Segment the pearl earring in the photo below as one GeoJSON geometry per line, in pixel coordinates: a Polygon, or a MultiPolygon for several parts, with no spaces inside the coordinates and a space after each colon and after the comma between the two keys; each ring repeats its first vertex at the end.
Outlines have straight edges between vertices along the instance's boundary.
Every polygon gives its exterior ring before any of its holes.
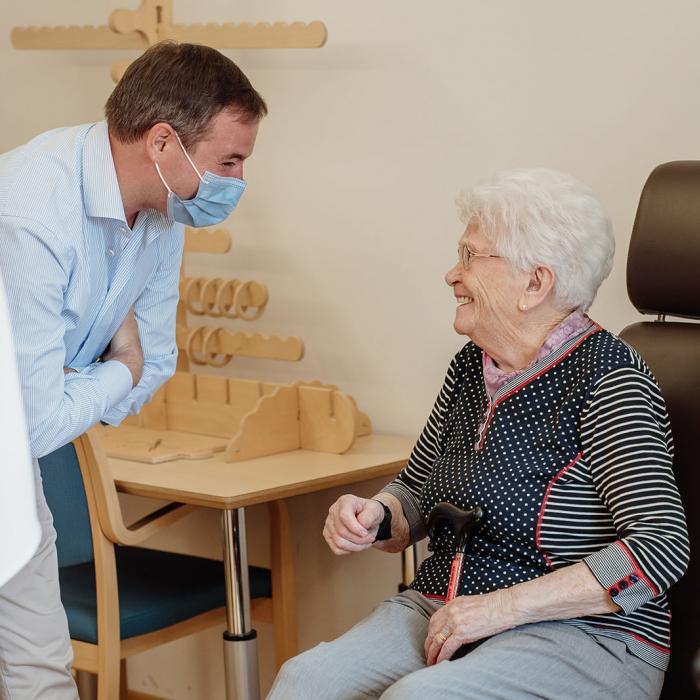
{"type": "Polygon", "coordinates": [[[527,306],[526,304],[522,304],[521,306],[521,310],[523,311],[527,310],[527,306]]]}

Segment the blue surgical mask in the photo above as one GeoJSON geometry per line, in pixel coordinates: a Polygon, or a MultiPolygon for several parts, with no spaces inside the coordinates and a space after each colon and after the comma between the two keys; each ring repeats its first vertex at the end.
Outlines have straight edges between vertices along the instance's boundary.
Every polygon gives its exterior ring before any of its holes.
{"type": "Polygon", "coordinates": [[[172,191],[163,177],[158,164],[154,164],[161,180],[168,191],[167,204],[167,215],[172,220],[191,227],[204,227],[218,224],[225,220],[236,207],[246,187],[246,181],[233,177],[225,177],[206,171],[201,175],[176,133],[177,139],[191,166],[195,171],[200,179],[198,190],[193,198],[185,200],[172,191]]]}

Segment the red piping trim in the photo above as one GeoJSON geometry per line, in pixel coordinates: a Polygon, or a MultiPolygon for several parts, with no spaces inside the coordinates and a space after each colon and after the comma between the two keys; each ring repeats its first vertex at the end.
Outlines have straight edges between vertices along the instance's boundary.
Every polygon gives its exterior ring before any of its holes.
{"type": "Polygon", "coordinates": [[[423,597],[433,600],[437,600],[444,601],[446,599],[444,595],[438,595],[428,594],[422,593],[423,597]]]}
{"type": "Polygon", "coordinates": [[[644,581],[651,590],[655,597],[661,594],[656,587],[644,573],[641,569],[627,546],[621,541],[617,539],[616,543],[626,555],[630,561],[634,569],[635,574],[642,580],[644,581]]]}
{"type": "Polygon", "coordinates": [[[490,412],[477,447],[477,451],[481,449],[489,426],[497,406],[524,387],[535,380],[565,359],[585,341],[594,334],[602,330],[602,326],[594,322],[594,327],[581,338],[563,355],[550,363],[534,375],[512,389],[492,404],[490,412]]]}
{"type": "MultiPolygon", "coordinates": [[[[650,641],[651,640],[646,639],[640,635],[632,632],[627,631],[623,631],[624,634],[627,634],[636,639],[636,640],[654,648],[658,651],[665,654],[670,654],[670,647],[665,647],[650,641]]],[[[594,625],[595,629],[609,630],[610,628],[599,625],[594,625]]]]}
{"type": "Polygon", "coordinates": [[[550,570],[554,570],[552,564],[548,556],[541,547],[540,542],[541,527],[544,513],[550,493],[556,481],[576,464],[583,457],[583,452],[579,452],[576,456],[551,479],[547,487],[538,516],[535,535],[535,544],[537,548],[543,556],[550,570]]]}

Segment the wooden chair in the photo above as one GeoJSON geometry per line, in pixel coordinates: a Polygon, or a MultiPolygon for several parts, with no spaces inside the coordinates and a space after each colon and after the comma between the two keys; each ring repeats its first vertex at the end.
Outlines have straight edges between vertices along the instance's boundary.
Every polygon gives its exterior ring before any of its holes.
{"type": "MultiPolygon", "coordinates": [[[[97,674],[98,700],[127,699],[126,657],[216,625],[225,626],[224,568],[222,562],[137,547],[148,538],[189,514],[194,507],[171,503],[127,527],[123,519],[115,485],[97,433],[93,430],[40,460],[44,489],[56,529],[62,603],[66,610],[73,647],[75,669],[97,674]]],[[[271,548],[272,570],[249,566],[253,619],[274,623],[277,666],[297,652],[297,637],[291,540],[287,511],[283,501],[271,503],[271,548]]]]}

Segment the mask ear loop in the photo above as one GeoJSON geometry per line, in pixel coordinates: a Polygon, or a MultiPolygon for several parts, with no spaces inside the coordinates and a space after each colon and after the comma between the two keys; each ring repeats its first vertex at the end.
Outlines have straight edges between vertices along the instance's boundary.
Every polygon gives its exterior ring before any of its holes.
{"type": "Polygon", "coordinates": [[[186,309],[192,314],[200,316],[205,315],[205,312],[202,305],[202,294],[201,283],[204,278],[200,277],[195,277],[188,280],[185,286],[183,299],[186,309]],[[199,309],[194,305],[193,293],[196,288],[200,288],[196,295],[199,305],[199,309]]]}
{"type": "Polygon", "coordinates": [[[203,337],[203,346],[202,351],[207,363],[208,364],[213,367],[223,367],[229,363],[234,355],[221,353],[222,357],[218,360],[216,359],[217,355],[216,353],[209,350],[209,346],[214,337],[223,329],[219,327],[210,327],[203,337]]]}
{"type": "Polygon", "coordinates": [[[237,319],[238,315],[235,310],[233,302],[237,288],[241,283],[236,279],[229,279],[222,284],[218,289],[216,299],[216,304],[220,312],[225,318],[232,319],[237,319]],[[225,295],[230,290],[228,298],[229,302],[224,301],[225,295]]]}
{"type": "Polygon", "coordinates": [[[166,189],[167,189],[168,193],[172,193],[171,189],[165,180],[162,174],[158,163],[156,163],[158,162],[154,163],[157,173],[166,189]]]}
{"type": "MultiPolygon", "coordinates": [[[[198,334],[202,334],[206,327],[202,326],[198,326],[189,331],[185,344],[185,351],[190,361],[196,365],[202,366],[207,364],[206,360],[202,360],[198,357],[196,355],[193,348],[193,341],[198,334]]],[[[204,342],[202,342],[202,351],[204,348],[204,342]]]]}
{"type": "Polygon", "coordinates": [[[221,278],[211,278],[206,281],[202,287],[200,295],[200,299],[204,314],[211,317],[221,317],[221,312],[217,307],[217,286],[225,281],[221,278]],[[210,289],[212,293],[210,295],[210,289]]]}
{"type": "MultiPolygon", "coordinates": [[[[189,155],[182,142],[178,134],[174,131],[175,136],[182,150],[185,155],[191,166],[199,177],[200,181],[204,181],[202,176],[189,155]]],[[[172,189],[169,186],[163,176],[158,163],[156,161],[154,164],[158,175],[166,189],[167,189],[168,193],[173,193],[172,189]]]]}
{"type": "Polygon", "coordinates": [[[182,150],[185,155],[191,166],[197,174],[200,180],[203,181],[203,177],[195,165],[187,151],[184,147],[180,138],[176,131],[174,132],[178,142],[182,150]]]}

